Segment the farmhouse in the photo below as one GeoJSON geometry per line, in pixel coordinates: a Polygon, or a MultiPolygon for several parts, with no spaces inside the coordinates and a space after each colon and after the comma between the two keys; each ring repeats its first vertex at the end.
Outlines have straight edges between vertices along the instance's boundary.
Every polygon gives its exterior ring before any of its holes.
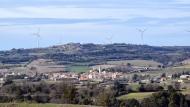
{"type": "Polygon", "coordinates": [[[183,83],[190,83],[190,75],[181,75],[179,80],[178,81],[178,82],[183,83]]]}
{"type": "Polygon", "coordinates": [[[4,83],[5,83],[4,78],[0,78],[0,87],[2,87],[4,83]]]}
{"type": "Polygon", "coordinates": [[[190,75],[182,75],[181,74],[180,79],[185,79],[186,80],[190,79],[190,75]]]}

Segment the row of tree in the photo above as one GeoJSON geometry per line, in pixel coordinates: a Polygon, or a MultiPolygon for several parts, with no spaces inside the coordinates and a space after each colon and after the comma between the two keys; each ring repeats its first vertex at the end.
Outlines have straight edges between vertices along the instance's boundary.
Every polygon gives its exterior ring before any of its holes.
{"type": "Polygon", "coordinates": [[[168,91],[164,91],[162,87],[154,85],[141,85],[140,89],[138,90],[142,92],[151,91],[157,91],[157,93],[153,94],[150,98],[146,98],[141,101],[138,101],[134,99],[127,100],[121,101],[117,99],[118,96],[133,92],[133,91],[130,86],[125,86],[117,81],[115,82],[114,82],[113,86],[107,87],[102,87],[97,84],[86,84],[85,87],[76,88],[72,83],[65,83],[65,82],[53,84],[43,82],[39,83],[30,83],[26,82],[17,84],[13,83],[5,85],[5,86],[0,89],[0,103],[15,102],[27,102],[46,103],[50,103],[71,104],[92,105],[104,106],[111,107],[189,107],[190,105],[190,96],[185,96],[180,93],[179,93],[171,86],[168,87],[168,91]]]}

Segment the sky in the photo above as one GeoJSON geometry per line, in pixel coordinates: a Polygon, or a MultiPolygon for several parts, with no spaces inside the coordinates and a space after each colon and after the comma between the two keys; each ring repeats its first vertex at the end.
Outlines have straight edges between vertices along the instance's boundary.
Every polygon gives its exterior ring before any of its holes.
{"type": "Polygon", "coordinates": [[[100,44],[119,43],[140,44],[144,44],[156,46],[190,46],[190,31],[190,8],[190,0],[0,0],[0,50],[8,50],[14,48],[37,48],[37,42],[39,41],[41,47],[45,47],[69,43],[96,43],[100,44]],[[141,34],[138,29],[142,30],[147,29],[144,33],[144,38],[142,41],[141,34]],[[34,35],[39,32],[40,38],[34,35]]]}

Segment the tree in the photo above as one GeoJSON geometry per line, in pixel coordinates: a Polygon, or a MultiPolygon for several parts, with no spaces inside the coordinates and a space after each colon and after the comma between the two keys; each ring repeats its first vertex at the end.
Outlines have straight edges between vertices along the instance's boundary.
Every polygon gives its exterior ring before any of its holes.
{"type": "Polygon", "coordinates": [[[135,99],[130,99],[126,101],[125,106],[126,107],[140,107],[140,103],[135,99]]]}
{"type": "Polygon", "coordinates": [[[141,92],[145,92],[145,88],[143,84],[141,84],[139,88],[140,93],[141,92]]]}
{"type": "Polygon", "coordinates": [[[132,76],[132,81],[136,81],[139,80],[139,75],[135,74],[132,76]]]}
{"type": "Polygon", "coordinates": [[[149,98],[144,98],[146,99],[143,99],[141,103],[141,107],[157,107],[156,102],[149,98]]]}
{"type": "Polygon", "coordinates": [[[123,95],[121,94],[126,94],[126,89],[125,85],[121,84],[117,81],[115,81],[114,84],[113,89],[116,93],[116,96],[123,95]]]}
{"type": "Polygon", "coordinates": [[[114,93],[114,91],[110,89],[108,89],[104,90],[104,91],[99,93],[96,98],[96,104],[100,106],[112,107],[113,106],[114,107],[115,104],[117,104],[117,101],[113,93],[114,93]]]}
{"type": "Polygon", "coordinates": [[[162,66],[160,65],[156,66],[159,68],[162,68],[162,66]]]}
{"type": "Polygon", "coordinates": [[[169,103],[168,107],[179,107],[180,105],[180,96],[176,93],[175,92],[171,94],[169,99],[169,103]]]}
{"type": "Polygon", "coordinates": [[[131,67],[132,66],[131,63],[127,63],[127,67],[131,67]]]}
{"type": "Polygon", "coordinates": [[[171,93],[176,92],[176,90],[172,87],[174,86],[169,85],[168,88],[168,92],[171,93]]]}
{"type": "Polygon", "coordinates": [[[175,90],[180,90],[181,88],[181,84],[178,82],[173,82],[172,85],[175,90]]]}
{"type": "Polygon", "coordinates": [[[161,77],[165,78],[166,77],[166,73],[163,73],[162,72],[161,77]]]}
{"type": "Polygon", "coordinates": [[[71,86],[69,86],[65,87],[65,89],[63,90],[63,94],[62,98],[63,102],[71,104],[71,103],[75,103],[75,100],[77,91],[75,87],[71,86]]]}

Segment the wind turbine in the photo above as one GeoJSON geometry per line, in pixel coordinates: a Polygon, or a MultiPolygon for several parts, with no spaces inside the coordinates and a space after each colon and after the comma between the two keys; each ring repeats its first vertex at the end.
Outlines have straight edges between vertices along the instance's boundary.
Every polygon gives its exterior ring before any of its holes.
{"type": "Polygon", "coordinates": [[[146,30],[147,29],[137,29],[141,36],[142,45],[143,43],[144,45],[144,34],[146,30]]]}
{"type": "Polygon", "coordinates": [[[38,27],[38,31],[32,34],[37,37],[37,48],[41,47],[40,46],[40,40],[41,36],[40,33],[41,29],[39,28],[38,27]]]}
{"type": "Polygon", "coordinates": [[[111,44],[113,43],[113,36],[110,36],[105,39],[111,44]]]}

